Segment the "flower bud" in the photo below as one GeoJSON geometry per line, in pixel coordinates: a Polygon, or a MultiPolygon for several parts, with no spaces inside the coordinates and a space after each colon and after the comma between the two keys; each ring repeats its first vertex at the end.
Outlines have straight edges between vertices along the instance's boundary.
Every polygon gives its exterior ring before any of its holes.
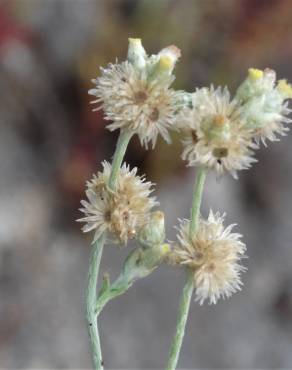
{"type": "Polygon", "coordinates": [[[181,50],[174,45],[172,45],[170,46],[165,48],[160,51],[158,55],[160,58],[160,60],[165,57],[168,58],[169,62],[168,69],[170,73],[172,72],[175,65],[181,55],[181,50]]]}
{"type": "Polygon", "coordinates": [[[146,52],[142,45],[141,40],[142,39],[136,38],[129,38],[128,54],[127,58],[130,63],[135,67],[139,69],[143,69],[146,65],[146,56],[147,58],[146,52]]]}
{"type": "Polygon", "coordinates": [[[291,84],[287,83],[287,81],[286,79],[282,79],[278,81],[277,88],[278,92],[282,95],[283,99],[292,99],[292,88],[291,84]]]}
{"type": "Polygon", "coordinates": [[[264,74],[262,70],[257,69],[253,68],[249,68],[248,71],[248,78],[252,81],[256,81],[260,80],[263,76],[264,74]]]}
{"type": "Polygon", "coordinates": [[[124,279],[131,283],[139,278],[142,278],[150,274],[161,262],[167,255],[170,251],[170,248],[168,244],[161,244],[159,245],[155,245],[150,248],[145,248],[141,247],[136,249],[130,253],[124,264],[123,273],[124,279]]]}
{"type": "Polygon", "coordinates": [[[109,276],[105,274],[103,284],[99,292],[95,310],[95,312],[98,316],[106,304],[112,299],[126,292],[137,279],[145,277],[150,274],[169,253],[170,249],[169,245],[165,244],[157,245],[151,248],[143,248],[141,247],[133,250],[126,259],[124,263],[122,272],[114,282],[110,284],[109,276]]]}
{"type": "Polygon", "coordinates": [[[157,57],[156,63],[153,65],[149,77],[150,80],[156,79],[163,80],[164,78],[168,78],[172,73],[176,63],[180,56],[181,55],[180,50],[175,46],[173,45],[168,47],[161,50],[157,57]]]}
{"type": "Polygon", "coordinates": [[[159,211],[155,211],[150,215],[150,219],[148,223],[143,226],[138,236],[138,239],[139,243],[145,247],[151,247],[154,245],[162,244],[165,238],[165,231],[164,216],[163,212],[159,211]]]}
{"type": "Polygon", "coordinates": [[[267,68],[263,71],[258,69],[253,68],[249,68],[247,77],[239,87],[236,93],[236,97],[238,100],[245,101],[264,94],[269,92],[273,90],[276,79],[276,73],[271,69],[267,68]]]}

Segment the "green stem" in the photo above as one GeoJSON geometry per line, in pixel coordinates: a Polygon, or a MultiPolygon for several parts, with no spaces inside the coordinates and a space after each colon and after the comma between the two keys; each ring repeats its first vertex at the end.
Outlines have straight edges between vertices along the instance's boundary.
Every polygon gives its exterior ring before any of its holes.
{"type": "MultiPolygon", "coordinates": [[[[97,286],[99,267],[106,237],[106,233],[103,234],[92,247],[88,276],[87,290],[86,295],[86,314],[91,347],[93,363],[96,370],[103,370],[103,362],[102,358],[100,340],[97,322],[96,301],[97,303],[97,286]]],[[[125,130],[120,132],[120,133],[113,158],[112,164],[112,168],[108,184],[110,189],[115,190],[118,175],[126,150],[133,133],[125,130]]]]}
{"type": "Polygon", "coordinates": [[[96,303],[96,307],[95,311],[97,316],[98,317],[101,312],[106,304],[111,300],[123,294],[129,289],[132,284],[132,282],[125,282],[118,278],[107,290],[98,296],[96,303]]]}
{"type": "MultiPolygon", "coordinates": [[[[190,269],[186,269],[186,282],[184,286],[180,303],[175,334],[171,346],[167,366],[167,370],[172,370],[176,369],[177,364],[180,352],[185,331],[186,324],[190,307],[191,299],[194,287],[193,284],[193,274],[190,269]]],[[[196,233],[198,225],[200,209],[202,198],[204,184],[206,176],[206,170],[202,167],[198,169],[196,175],[196,180],[194,188],[192,206],[191,210],[190,231],[190,239],[196,233]]]]}
{"type": "Polygon", "coordinates": [[[128,144],[130,140],[133,135],[133,133],[134,132],[125,130],[120,133],[116,147],[112,163],[112,167],[111,174],[109,180],[108,185],[110,189],[114,190],[116,183],[118,174],[125,154],[128,144]]]}
{"type": "Polygon", "coordinates": [[[177,364],[180,351],[181,348],[188,316],[190,305],[193,289],[193,275],[190,270],[187,270],[187,276],[185,285],[183,289],[179,309],[176,330],[171,346],[169,357],[167,365],[167,370],[171,370],[175,369],[177,364]]]}
{"type": "Polygon", "coordinates": [[[198,167],[196,175],[196,179],[194,187],[192,205],[191,209],[190,230],[190,238],[192,238],[196,232],[198,224],[199,219],[200,209],[203,191],[205,181],[206,177],[206,169],[202,167],[198,167]]]}
{"type": "Polygon", "coordinates": [[[97,296],[96,288],[98,276],[99,267],[105,240],[105,232],[94,244],[92,247],[88,276],[88,280],[86,296],[86,315],[89,334],[92,354],[93,362],[95,369],[99,370],[103,370],[103,364],[101,351],[99,334],[97,324],[97,316],[95,312],[95,308],[97,296]]]}

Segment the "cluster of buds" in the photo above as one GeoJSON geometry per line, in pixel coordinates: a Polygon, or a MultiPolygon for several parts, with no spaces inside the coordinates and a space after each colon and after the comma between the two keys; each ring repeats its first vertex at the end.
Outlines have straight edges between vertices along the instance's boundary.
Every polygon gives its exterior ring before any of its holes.
{"type": "Polygon", "coordinates": [[[246,127],[251,129],[253,138],[258,144],[261,140],[265,146],[267,140],[274,141],[278,140],[277,135],[284,135],[289,129],[284,125],[292,121],[287,116],[291,111],[287,106],[287,99],[292,99],[292,86],[283,79],[276,81],[276,75],[275,71],[268,69],[262,70],[251,68],[248,72],[248,76],[238,89],[236,95],[236,99],[241,103],[243,114],[243,119],[246,127]]]}
{"type": "Polygon", "coordinates": [[[267,69],[263,71],[251,68],[246,79],[239,87],[233,99],[230,98],[230,93],[226,87],[214,89],[214,87],[197,89],[192,95],[192,106],[182,110],[180,124],[186,135],[183,144],[184,148],[182,158],[188,161],[189,166],[205,166],[216,171],[217,175],[221,175],[226,171],[230,173],[237,179],[237,171],[249,168],[252,163],[256,161],[253,157],[254,150],[258,149],[260,140],[265,144],[267,140],[273,141],[277,140],[277,135],[284,135],[288,129],[285,125],[291,121],[287,116],[291,111],[287,106],[287,99],[292,98],[292,87],[284,80],[279,80],[276,84],[276,75],[273,70],[267,69]]]}
{"type": "MultiPolygon", "coordinates": [[[[192,92],[177,91],[170,87],[175,78],[173,72],[181,51],[175,46],[168,46],[155,55],[147,55],[140,39],[129,39],[129,44],[127,60],[120,63],[109,64],[107,68],[101,68],[101,76],[93,80],[95,87],[88,92],[96,98],[91,102],[98,105],[94,110],[102,109],[106,120],[111,121],[107,128],[112,131],[118,129],[138,135],[142,144],[147,148],[150,142],[155,146],[159,134],[170,143],[170,130],[178,130],[184,134],[182,158],[187,161],[188,165],[213,170],[220,176],[227,172],[237,179],[237,172],[250,167],[255,162],[254,151],[259,148],[260,141],[265,145],[267,140],[275,141],[289,129],[285,125],[291,121],[288,117],[289,111],[287,100],[292,98],[292,87],[284,80],[276,81],[276,73],[270,69],[261,70],[252,68],[248,70],[248,76],[237,90],[235,95],[232,99],[228,89],[214,86],[199,88],[192,92]]],[[[136,238],[141,247],[131,254],[125,264],[124,275],[125,286],[129,286],[138,276],[146,276],[161,260],[161,256],[168,254],[167,260],[175,265],[186,266],[193,272],[195,290],[197,299],[202,303],[206,300],[215,304],[220,297],[228,297],[241,287],[240,273],[246,269],[239,264],[244,255],[245,246],[240,240],[240,234],[231,233],[232,225],[224,229],[223,224],[224,217],[210,212],[207,220],[200,218],[195,235],[189,235],[189,220],[181,221],[179,228],[178,243],[170,250],[164,246],[164,218],[161,212],[152,212],[152,208],[157,205],[156,199],[150,195],[152,191],[152,184],[136,174],[137,170],[131,170],[125,165],[121,167],[114,191],[107,186],[112,168],[108,163],[103,163],[104,170],[87,183],[87,201],[82,201],[85,217],[79,220],[86,223],[82,229],[86,232],[95,230],[94,242],[105,232],[116,242],[125,245],[129,239],[136,238]]],[[[108,285],[103,297],[111,297],[108,285]]]]}

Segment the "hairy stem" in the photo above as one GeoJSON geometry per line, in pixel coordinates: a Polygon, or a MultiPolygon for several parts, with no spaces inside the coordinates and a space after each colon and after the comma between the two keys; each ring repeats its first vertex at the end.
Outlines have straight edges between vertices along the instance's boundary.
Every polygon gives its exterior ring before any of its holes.
{"type": "Polygon", "coordinates": [[[194,235],[196,233],[199,219],[200,209],[201,204],[204,185],[206,177],[206,169],[202,167],[198,167],[196,175],[196,179],[194,187],[192,205],[191,209],[190,228],[190,237],[191,239],[194,235]]]}
{"type": "Polygon", "coordinates": [[[130,140],[133,135],[133,132],[125,130],[123,131],[121,131],[121,132],[116,145],[116,149],[113,157],[111,174],[109,180],[108,185],[110,189],[114,190],[116,183],[118,174],[128,145],[130,140]]]}
{"type": "Polygon", "coordinates": [[[125,281],[125,282],[118,278],[107,290],[98,296],[96,303],[96,307],[95,311],[97,316],[98,317],[105,305],[111,300],[123,294],[129,289],[133,282],[129,282],[125,281]]]}
{"type": "MultiPolygon", "coordinates": [[[[185,331],[186,324],[190,307],[191,299],[194,287],[193,284],[193,274],[191,270],[187,268],[186,271],[186,281],[184,286],[180,303],[175,334],[171,346],[167,366],[167,370],[172,370],[176,369],[177,364],[180,352],[185,331]]],[[[202,167],[198,169],[196,175],[196,180],[194,188],[192,206],[191,210],[190,231],[190,239],[196,233],[198,225],[199,220],[200,206],[201,205],[203,189],[206,176],[206,170],[202,167]]]]}
{"type": "MultiPolygon", "coordinates": [[[[87,288],[86,297],[86,312],[93,362],[94,366],[96,370],[103,370],[103,362],[102,358],[100,340],[97,322],[96,301],[97,303],[97,285],[99,268],[106,236],[105,232],[94,244],[92,248],[89,267],[87,288]]],[[[126,150],[133,133],[125,130],[120,132],[120,133],[113,158],[111,172],[108,185],[111,190],[115,190],[118,175],[126,150]]]]}
{"type": "Polygon", "coordinates": [[[180,303],[177,322],[175,335],[174,335],[170,350],[169,357],[167,365],[167,370],[172,370],[176,368],[183,339],[190,306],[191,299],[193,290],[193,275],[191,271],[187,269],[187,275],[181,298],[180,303]]]}
{"type": "Polygon", "coordinates": [[[100,341],[98,329],[97,324],[97,316],[95,312],[95,308],[97,296],[96,288],[99,268],[100,263],[104,244],[105,240],[105,234],[103,234],[94,244],[92,247],[89,269],[88,274],[88,280],[86,296],[86,315],[90,341],[92,355],[94,367],[95,369],[99,370],[103,369],[103,363],[101,351],[100,341]]]}

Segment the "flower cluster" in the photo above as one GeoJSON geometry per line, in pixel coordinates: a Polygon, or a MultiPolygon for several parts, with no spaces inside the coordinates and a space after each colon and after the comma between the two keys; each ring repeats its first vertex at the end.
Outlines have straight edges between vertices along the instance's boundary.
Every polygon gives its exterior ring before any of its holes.
{"type": "Polygon", "coordinates": [[[241,284],[240,275],[246,269],[239,262],[244,256],[246,248],[244,244],[240,241],[241,235],[236,233],[231,232],[234,225],[231,225],[226,228],[223,227],[224,216],[220,216],[219,213],[214,214],[211,210],[207,220],[200,219],[197,233],[192,237],[189,236],[190,223],[189,220],[181,220],[179,228],[178,240],[179,244],[174,248],[170,257],[172,263],[182,265],[190,268],[193,273],[196,296],[196,300],[202,304],[208,299],[210,304],[215,304],[220,297],[225,298],[240,289],[241,284]]]}
{"type": "Polygon", "coordinates": [[[116,191],[110,190],[107,186],[111,171],[111,165],[107,162],[103,162],[103,171],[94,176],[92,180],[87,183],[87,187],[86,194],[89,201],[81,201],[83,208],[79,209],[86,215],[77,221],[86,222],[82,229],[84,232],[95,231],[93,242],[95,242],[106,230],[113,236],[113,240],[122,243],[126,243],[128,239],[135,237],[142,227],[148,220],[151,210],[157,203],[155,197],[150,196],[153,190],[151,182],[145,182],[145,178],[137,176],[137,168],[130,170],[128,166],[124,164],[121,168],[117,180],[116,191]]]}
{"type": "MultiPolygon", "coordinates": [[[[267,141],[275,141],[288,130],[287,124],[291,122],[287,100],[292,98],[292,86],[285,80],[277,81],[275,72],[270,69],[261,70],[250,67],[247,76],[232,98],[227,88],[212,86],[199,88],[192,92],[176,91],[170,87],[174,80],[173,70],[180,56],[180,50],[175,46],[168,46],[155,55],[147,55],[140,39],[129,39],[127,60],[120,63],[110,64],[105,69],[101,68],[101,76],[93,80],[95,88],[90,90],[89,94],[95,97],[93,104],[97,104],[96,110],[102,109],[106,120],[111,121],[107,128],[112,131],[120,128],[121,134],[138,134],[142,145],[147,148],[150,142],[154,148],[159,134],[170,143],[169,130],[174,129],[184,132],[182,159],[187,161],[189,166],[197,166],[204,170],[214,170],[219,177],[228,171],[235,179],[239,170],[247,169],[255,162],[254,153],[259,147],[260,143],[266,145],[267,141]]],[[[152,208],[157,204],[155,198],[150,196],[153,184],[136,175],[137,169],[130,170],[125,164],[121,167],[114,191],[107,186],[111,173],[111,166],[104,161],[103,171],[87,183],[87,201],[82,201],[84,217],[78,221],[85,222],[84,232],[95,230],[94,242],[105,232],[109,233],[115,241],[125,244],[128,239],[135,237],[143,249],[156,245],[162,247],[164,238],[164,214],[158,211],[151,213],[152,208]]],[[[245,246],[240,240],[241,235],[231,232],[233,225],[223,228],[224,216],[210,212],[207,221],[201,218],[198,223],[198,229],[194,235],[190,235],[190,222],[186,220],[180,222],[178,239],[180,243],[170,252],[169,259],[174,264],[187,266],[193,273],[197,300],[201,303],[208,299],[210,303],[215,303],[221,297],[228,297],[241,287],[240,274],[246,269],[239,264],[245,253],[245,246]]]]}
{"type": "Polygon", "coordinates": [[[180,126],[187,133],[183,143],[184,149],[181,157],[188,162],[188,166],[202,166],[215,170],[219,176],[228,171],[233,177],[237,178],[237,171],[249,168],[252,163],[256,161],[253,157],[253,152],[258,146],[260,140],[265,144],[266,140],[277,141],[277,134],[284,135],[288,128],[283,125],[292,121],[287,116],[291,111],[287,106],[287,99],[292,97],[292,88],[285,80],[281,80],[276,84],[276,73],[269,69],[262,71],[254,69],[249,69],[249,74],[247,78],[238,89],[235,97],[231,100],[229,90],[211,87],[198,89],[191,95],[192,101],[191,107],[185,107],[180,114],[180,126]]]}
{"type": "Polygon", "coordinates": [[[92,81],[97,87],[88,92],[97,98],[92,103],[96,103],[100,104],[96,110],[103,108],[106,119],[113,121],[107,128],[112,131],[118,129],[127,129],[138,134],[142,145],[148,146],[148,142],[152,142],[154,148],[159,133],[167,142],[170,142],[169,129],[175,129],[176,115],[181,106],[181,93],[173,90],[170,86],[174,80],[172,72],[176,62],[180,56],[180,50],[174,46],[170,46],[163,49],[156,55],[148,56],[141,43],[141,39],[129,39],[128,60],[121,63],[111,64],[106,68],[101,70],[101,76],[92,81]]]}
{"type": "Polygon", "coordinates": [[[87,318],[94,360],[97,370],[102,368],[101,354],[96,350],[96,328],[91,326],[107,302],[127,291],[137,279],[149,276],[163,261],[185,268],[187,272],[187,281],[183,291],[175,335],[171,348],[167,369],[175,369],[185,328],[186,319],[193,292],[196,300],[202,305],[205,301],[215,305],[220,298],[226,299],[242,288],[241,274],[247,269],[241,264],[247,250],[240,234],[232,232],[235,224],[224,227],[224,215],[210,211],[207,219],[200,218],[200,209],[206,172],[213,169],[219,177],[227,172],[237,179],[237,171],[247,169],[255,162],[254,153],[262,143],[266,146],[267,141],[275,141],[288,130],[287,126],[292,120],[288,118],[290,111],[287,100],[292,98],[292,86],[285,80],[277,81],[275,72],[270,69],[261,70],[253,68],[248,69],[248,75],[232,98],[227,88],[210,86],[195,89],[192,93],[174,90],[171,86],[174,80],[173,70],[180,56],[180,50],[175,46],[166,47],[155,55],[147,55],[140,39],[130,38],[127,59],[120,63],[110,64],[105,68],[101,68],[101,75],[92,81],[96,86],[88,92],[95,97],[91,104],[97,104],[96,110],[102,109],[106,120],[112,121],[106,126],[111,132],[119,128],[120,132],[112,165],[103,161],[103,170],[87,182],[86,200],[81,201],[84,217],[78,220],[85,223],[82,230],[86,232],[94,231],[93,244],[87,290],[87,318]],[[155,147],[159,134],[166,142],[170,142],[170,133],[172,129],[184,132],[182,157],[191,166],[198,166],[196,184],[194,190],[191,212],[191,220],[180,220],[176,245],[172,247],[165,243],[164,212],[152,210],[158,204],[152,194],[152,183],[137,175],[137,168],[131,169],[125,164],[121,166],[128,142],[133,134],[137,134],[142,145],[155,147]],[[98,294],[96,288],[99,262],[106,237],[123,246],[134,237],[140,246],[131,251],[125,260],[120,274],[112,284],[106,276],[98,294]]]}
{"type": "Polygon", "coordinates": [[[257,69],[251,68],[247,78],[238,89],[236,94],[236,98],[240,103],[243,113],[243,117],[245,125],[252,130],[252,137],[258,144],[261,140],[265,146],[267,140],[274,141],[278,140],[276,135],[284,135],[289,129],[284,125],[292,121],[287,116],[291,111],[287,106],[288,104],[287,99],[292,99],[292,86],[285,80],[279,80],[276,84],[276,72],[270,69],[266,69],[263,71],[257,69]]]}

